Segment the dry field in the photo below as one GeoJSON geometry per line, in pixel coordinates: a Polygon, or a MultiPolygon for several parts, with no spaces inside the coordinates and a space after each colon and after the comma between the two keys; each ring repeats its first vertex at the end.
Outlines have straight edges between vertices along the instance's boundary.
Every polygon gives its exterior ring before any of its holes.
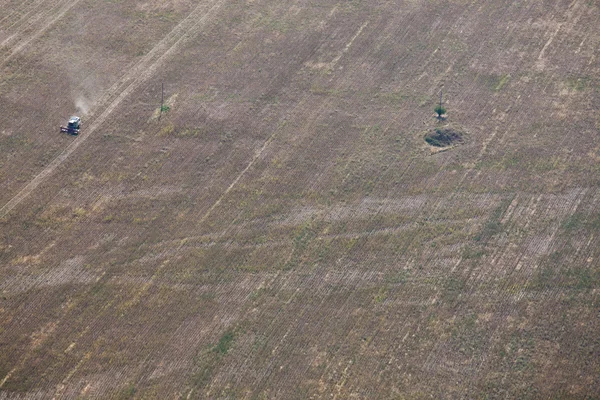
{"type": "Polygon", "coordinates": [[[600,398],[600,1],[593,0],[0,0],[0,399],[174,399],[178,398],[281,399],[457,399],[600,398]],[[446,126],[464,133],[462,142],[441,151],[424,142],[425,134],[446,126]],[[78,138],[58,133],[70,114],[82,115],[83,129],[78,138]],[[449,118],[438,122],[433,111],[442,88],[449,118]],[[169,111],[158,118],[162,82],[169,111]]]}

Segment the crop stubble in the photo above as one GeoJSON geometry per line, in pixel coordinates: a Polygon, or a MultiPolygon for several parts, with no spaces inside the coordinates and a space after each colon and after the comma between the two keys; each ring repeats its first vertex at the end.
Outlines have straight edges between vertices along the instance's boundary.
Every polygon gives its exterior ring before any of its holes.
{"type": "Polygon", "coordinates": [[[113,84],[93,111],[92,124],[27,190],[3,207],[2,336],[7,348],[0,360],[4,390],[46,397],[134,395],[161,398],[173,393],[194,397],[419,397],[472,397],[483,392],[493,397],[597,395],[597,282],[597,170],[589,134],[597,133],[597,121],[585,110],[598,93],[593,26],[598,20],[598,7],[583,1],[537,4],[449,2],[443,9],[430,2],[289,4],[258,0],[250,3],[223,2],[210,21],[195,27],[189,18],[113,84]],[[441,84],[447,93],[449,116],[469,132],[469,143],[434,156],[424,150],[421,131],[436,124],[432,111],[441,84]],[[160,124],[149,122],[137,104],[156,98],[154,81],[166,80],[178,99],[160,124]],[[232,343],[215,351],[216,345],[229,336],[232,343]]]}

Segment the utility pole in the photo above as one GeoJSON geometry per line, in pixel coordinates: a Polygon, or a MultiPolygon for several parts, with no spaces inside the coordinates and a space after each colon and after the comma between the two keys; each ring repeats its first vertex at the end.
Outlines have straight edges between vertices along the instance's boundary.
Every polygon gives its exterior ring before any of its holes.
{"type": "Polygon", "coordinates": [[[161,102],[159,116],[158,120],[160,121],[161,118],[164,105],[164,82],[162,82],[161,85],[161,102]]]}

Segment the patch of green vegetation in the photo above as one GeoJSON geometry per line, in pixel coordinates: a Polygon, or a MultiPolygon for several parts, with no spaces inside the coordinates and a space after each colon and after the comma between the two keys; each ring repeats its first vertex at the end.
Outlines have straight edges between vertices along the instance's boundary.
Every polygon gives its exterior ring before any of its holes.
{"type": "Polygon", "coordinates": [[[166,124],[168,125],[163,126],[160,130],[158,135],[161,136],[168,136],[173,134],[175,130],[175,128],[173,124],[171,123],[166,124]]]}
{"type": "Polygon", "coordinates": [[[598,269],[594,270],[590,268],[582,267],[578,266],[568,271],[568,275],[573,279],[573,284],[576,289],[581,290],[587,290],[592,289],[598,286],[599,281],[598,277],[599,273],[598,269]]]}
{"type": "Polygon", "coordinates": [[[578,213],[575,213],[567,218],[562,224],[562,228],[567,231],[571,231],[575,230],[583,225],[585,221],[582,215],[578,213]]]}
{"type": "Polygon", "coordinates": [[[390,284],[402,284],[407,282],[409,274],[406,270],[402,270],[400,271],[396,271],[391,273],[386,276],[385,281],[390,284]]]}
{"type": "Polygon", "coordinates": [[[55,229],[62,225],[76,221],[87,215],[87,211],[84,209],[79,207],[75,208],[68,206],[54,206],[46,210],[34,220],[35,225],[46,228],[55,229]]]}
{"type": "Polygon", "coordinates": [[[442,296],[450,301],[454,301],[454,300],[458,299],[465,290],[466,284],[464,278],[456,276],[450,276],[443,281],[442,285],[443,289],[442,292],[442,296]]]}
{"type": "Polygon", "coordinates": [[[581,77],[571,77],[566,79],[565,83],[567,87],[571,90],[580,92],[588,89],[592,87],[593,83],[591,78],[586,76],[581,77]]]}
{"type": "Polygon", "coordinates": [[[293,246],[292,254],[289,260],[285,266],[285,268],[292,268],[298,265],[303,261],[305,253],[310,243],[315,236],[315,233],[312,226],[312,222],[307,222],[301,226],[297,229],[292,240],[293,246]]]}
{"type": "Polygon", "coordinates": [[[260,287],[252,292],[250,295],[250,300],[254,302],[258,301],[261,297],[269,291],[268,289],[264,287],[260,287]]]}
{"type": "Polygon", "coordinates": [[[500,349],[500,355],[503,361],[512,371],[523,372],[533,367],[531,363],[532,355],[535,349],[535,344],[533,339],[528,332],[522,331],[513,332],[513,333],[509,341],[504,347],[500,349]]]}
{"type": "Polygon", "coordinates": [[[387,288],[382,288],[384,287],[380,288],[374,296],[373,298],[376,304],[377,303],[382,303],[386,300],[388,296],[388,292],[387,288]]]}
{"type": "Polygon", "coordinates": [[[384,131],[379,124],[375,124],[377,125],[363,127],[365,128],[362,133],[361,138],[365,144],[372,144],[373,141],[382,139],[385,132],[384,131]]]}
{"type": "Polygon", "coordinates": [[[319,240],[320,245],[317,252],[317,261],[320,262],[324,261],[328,256],[330,252],[332,240],[319,240]]]}
{"type": "Polygon", "coordinates": [[[193,96],[192,99],[195,100],[199,101],[208,102],[215,100],[215,99],[219,93],[220,92],[213,88],[210,88],[205,91],[199,93],[193,96]]]}
{"type": "Polygon", "coordinates": [[[228,330],[222,335],[217,344],[208,351],[203,351],[202,353],[195,357],[195,362],[196,368],[191,377],[190,383],[193,388],[202,388],[209,384],[212,377],[220,362],[227,354],[231,348],[236,336],[234,330],[228,330]]]}
{"type": "Polygon", "coordinates": [[[223,334],[218,343],[213,349],[214,352],[224,355],[228,352],[234,340],[235,336],[233,332],[232,331],[228,331],[223,334]]]}
{"type": "Polygon", "coordinates": [[[21,375],[16,376],[12,376],[6,381],[2,387],[2,391],[9,393],[25,393],[31,390],[34,384],[34,380],[33,376],[21,375]]]}
{"type": "Polygon", "coordinates": [[[596,215],[592,216],[583,214],[578,212],[573,214],[566,219],[561,226],[566,232],[570,232],[575,231],[580,229],[593,230],[600,230],[600,215],[596,215]]]}
{"type": "Polygon", "coordinates": [[[538,268],[535,275],[531,286],[534,288],[545,288],[550,286],[553,280],[556,275],[556,271],[555,268],[549,265],[543,265],[538,268]]]}
{"type": "Polygon", "coordinates": [[[489,221],[484,224],[482,232],[480,237],[475,240],[480,240],[480,238],[492,237],[493,236],[501,232],[502,230],[502,226],[500,222],[498,221],[489,221]]]}
{"type": "Polygon", "coordinates": [[[346,0],[338,4],[340,4],[340,11],[344,13],[354,12],[359,7],[364,4],[363,0],[346,0]]]}
{"type": "Polygon", "coordinates": [[[23,150],[31,148],[34,142],[30,139],[21,135],[17,135],[5,136],[0,135],[0,148],[2,148],[3,152],[8,152],[16,150],[23,150]]]}
{"type": "Polygon", "coordinates": [[[133,385],[129,385],[118,392],[116,396],[116,399],[121,400],[126,400],[134,398],[136,391],[137,391],[135,386],[133,385]]]}
{"type": "Polygon", "coordinates": [[[486,253],[485,250],[471,246],[468,245],[463,248],[462,253],[461,255],[463,259],[469,260],[474,259],[479,259],[483,257],[486,253]]]}
{"type": "Polygon", "coordinates": [[[376,94],[375,98],[382,100],[391,104],[398,104],[408,99],[409,97],[410,96],[404,94],[401,92],[381,92],[377,94],[376,94]]]}
{"type": "Polygon", "coordinates": [[[501,159],[489,163],[490,168],[494,168],[499,170],[512,169],[516,168],[523,171],[541,173],[557,170],[563,171],[570,166],[560,157],[548,157],[542,154],[539,154],[539,150],[534,148],[523,148],[520,151],[504,155],[501,159]]]}
{"type": "Polygon", "coordinates": [[[480,242],[485,242],[494,236],[503,231],[504,228],[501,222],[502,217],[510,205],[513,199],[504,199],[500,204],[492,213],[478,234],[474,238],[475,241],[480,242]]]}
{"type": "Polygon", "coordinates": [[[509,81],[510,80],[510,76],[511,75],[508,74],[500,76],[493,90],[496,92],[498,92],[504,88],[509,81]]]}
{"type": "Polygon", "coordinates": [[[469,314],[459,317],[455,320],[451,332],[451,336],[454,338],[462,337],[466,335],[464,334],[471,335],[475,331],[477,323],[477,313],[469,313],[469,314]]]}
{"type": "Polygon", "coordinates": [[[191,379],[191,385],[195,388],[201,388],[205,386],[209,383],[212,376],[216,367],[212,359],[209,360],[203,357],[199,357],[196,361],[197,364],[199,364],[198,369],[192,374],[191,379]]]}
{"type": "Polygon", "coordinates": [[[481,74],[478,74],[475,79],[481,84],[486,87],[493,92],[496,93],[503,89],[507,85],[511,78],[510,74],[504,74],[500,75],[491,73],[485,73],[481,74]]]}
{"type": "Polygon", "coordinates": [[[344,93],[342,90],[333,89],[327,88],[317,83],[316,83],[312,85],[310,89],[309,88],[310,93],[317,95],[321,95],[335,97],[342,97],[344,93]]]}
{"type": "Polygon", "coordinates": [[[272,31],[275,31],[281,33],[285,33],[290,30],[290,26],[289,22],[279,18],[275,16],[272,13],[268,12],[266,14],[262,15],[257,19],[256,24],[257,27],[262,27],[272,31]]]}
{"type": "Polygon", "coordinates": [[[431,97],[427,95],[420,95],[422,96],[418,96],[416,99],[418,102],[418,106],[421,107],[431,103],[431,97]]]}

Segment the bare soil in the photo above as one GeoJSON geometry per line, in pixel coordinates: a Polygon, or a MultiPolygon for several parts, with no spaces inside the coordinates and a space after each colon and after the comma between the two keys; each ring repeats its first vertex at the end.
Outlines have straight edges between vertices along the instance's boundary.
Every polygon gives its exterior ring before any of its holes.
{"type": "Polygon", "coordinates": [[[155,398],[339,399],[414,398],[600,398],[600,217],[600,114],[600,6],[592,0],[497,1],[427,0],[395,1],[155,0],[0,0],[0,243],[0,399],[155,398]],[[422,135],[441,126],[432,114],[442,88],[449,126],[463,127],[469,138],[449,151],[431,152],[422,135]],[[70,115],[82,116],[83,129],[77,138],[58,131],[70,115]],[[163,82],[169,111],[157,119],[163,82]]]}

